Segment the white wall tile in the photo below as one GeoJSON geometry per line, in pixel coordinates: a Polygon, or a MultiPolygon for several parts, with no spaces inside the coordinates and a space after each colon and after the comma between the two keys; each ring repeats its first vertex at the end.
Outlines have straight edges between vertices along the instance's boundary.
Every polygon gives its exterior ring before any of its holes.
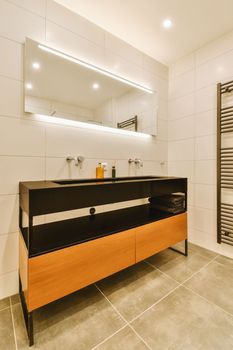
{"type": "Polygon", "coordinates": [[[198,67],[196,73],[196,85],[197,89],[202,88],[211,84],[216,84],[219,82],[223,81],[228,78],[232,78],[233,76],[233,67],[232,63],[233,57],[233,50],[223,55],[219,56],[214,59],[203,64],[198,67]]]}
{"type": "Polygon", "coordinates": [[[109,51],[121,56],[127,60],[136,64],[141,67],[142,67],[143,61],[143,53],[138,50],[132,46],[128,44],[122,40],[116,37],[111,34],[106,32],[106,47],[107,51],[109,51]]]}
{"type": "Polygon", "coordinates": [[[32,12],[42,17],[45,17],[46,11],[46,1],[48,0],[32,0],[34,1],[28,0],[8,0],[8,2],[12,2],[11,3],[23,8],[28,11],[32,12]]]}
{"type": "Polygon", "coordinates": [[[169,108],[168,112],[169,116],[169,120],[172,120],[182,118],[191,115],[193,115],[195,111],[195,97],[194,93],[192,93],[182,97],[169,100],[168,108],[169,108]]]}
{"type": "Polygon", "coordinates": [[[200,137],[198,136],[203,136],[207,135],[216,134],[217,122],[217,114],[216,110],[210,110],[205,112],[196,114],[195,119],[195,136],[200,137]]]}
{"type": "Polygon", "coordinates": [[[45,156],[45,138],[44,127],[35,124],[35,123],[14,118],[0,118],[0,155],[11,155],[34,156],[45,156]]]}
{"type": "Polygon", "coordinates": [[[0,299],[2,299],[8,296],[14,295],[18,293],[18,268],[17,270],[1,275],[0,276],[0,299]]]}
{"type": "Polygon", "coordinates": [[[45,177],[45,163],[44,158],[36,157],[28,157],[0,156],[0,194],[15,194],[19,193],[19,182],[24,181],[43,180],[45,177]]]}
{"type": "Polygon", "coordinates": [[[195,161],[195,183],[202,184],[216,184],[216,161],[214,160],[201,160],[199,161],[195,161]]]}
{"type": "Polygon", "coordinates": [[[169,141],[179,140],[186,139],[194,137],[195,130],[194,129],[194,115],[175,120],[172,120],[168,122],[168,137],[169,141]]]}
{"type": "Polygon", "coordinates": [[[23,108],[23,89],[22,82],[1,76],[0,77],[0,89],[1,93],[0,106],[0,116],[2,116],[19,117],[22,112],[23,108]]]}
{"type": "Polygon", "coordinates": [[[168,169],[169,175],[171,175],[179,177],[187,177],[189,183],[194,183],[194,162],[192,161],[172,161],[170,160],[168,165],[168,169]]]}
{"type": "Polygon", "coordinates": [[[225,35],[216,40],[215,40],[196,51],[196,62],[197,66],[198,66],[204,63],[209,60],[211,60],[218,56],[223,54],[233,49],[233,32],[230,32],[225,35]]]}
{"type": "Polygon", "coordinates": [[[96,44],[103,46],[105,45],[105,31],[99,27],[61,5],[52,0],[47,0],[47,18],[48,20],[57,24],[85,38],[96,44]]]}
{"type": "Polygon", "coordinates": [[[216,197],[216,189],[214,185],[209,185],[195,184],[195,206],[208,209],[213,209],[215,208],[216,200],[215,195],[216,197]]]}
{"type": "MultiPolygon", "coordinates": [[[[188,177],[188,209],[190,206],[194,206],[195,194],[194,183],[193,185],[189,179],[188,177]]],[[[189,212],[189,209],[188,210],[189,212]]],[[[188,214],[189,216],[189,213],[188,214]]]]}
{"type": "Polygon", "coordinates": [[[211,159],[215,159],[216,157],[216,139],[215,135],[211,135],[209,136],[197,137],[195,141],[195,159],[198,160],[211,159]]]}
{"type": "Polygon", "coordinates": [[[169,92],[169,96],[171,99],[174,98],[180,97],[191,93],[194,91],[195,85],[195,71],[193,70],[191,71],[189,71],[170,80],[169,92]]]}
{"type": "Polygon", "coordinates": [[[196,108],[196,112],[199,113],[210,110],[215,110],[217,106],[217,88],[215,84],[214,84],[196,91],[196,105],[195,103],[196,108]]]}
{"type": "Polygon", "coordinates": [[[169,67],[169,78],[171,79],[177,76],[185,73],[194,69],[195,69],[195,54],[193,53],[191,54],[186,56],[182,58],[173,64],[169,67]]]}
{"type": "Polygon", "coordinates": [[[194,206],[192,213],[192,226],[191,228],[202,231],[206,233],[211,233],[215,232],[216,222],[216,215],[213,210],[203,208],[195,207],[194,206]]]}
{"type": "Polygon", "coordinates": [[[4,235],[0,235],[0,275],[9,272],[13,272],[11,271],[17,270],[18,266],[18,233],[14,233],[12,234],[4,235]]]}
{"type": "Polygon", "coordinates": [[[0,235],[10,233],[17,232],[18,230],[18,210],[19,204],[18,195],[0,195],[0,235]]]}
{"type": "Polygon", "coordinates": [[[8,39],[2,38],[0,36],[0,53],[1,51],[0,60],[0,75],[19,80],[23,80],[23,46],[20,44],[12,41],[8,39]]]}
{"type": "Polygon", "coordinates": [[[168,138],[168,124],[167,120],[164,120],[159,118],[157,122],[158,124],[158,137],[156,137],[160,140],[167,140],[168,138]]]}
{"type": "Polygon", "coordinates": [[[162,64],[151,57],[146,55],[143,55],[143,69],[151,73],[164,79],[168,79],[168,75],[169,71],[168,67],[166,65],[162,64]]]}
{"type": "Polygon", "coordinates": [[[43,41],[45,38],[45,19],[25,10],[20,7],[16,6],[8,1],[2,0],[0,3],[0,36],[17,41],[21,43],[25,43],[25,37],[29,37],[34,40],[43,41]]]}
{"type": "MultiPolygon", "coordinates": [[[[188,202],[189,210],[189,240],[199,245],[222,254],[233,257],[233,252],[232,247],[217,244],[216,227],[216,121],[217,89],[216,82],[223,81],[232,80],[233,76],[232,60],[233,58],[233,31],[198,50],[191,55],[185,57],[173,64],[170,68],[170,89],[171,93],[169,101],[169,114],[168,118],[170,131],[168,136],[172,138],[171,130],[177,130],[174,135],[179,139],[175,142],[169,142],[168,173],[181,174],[183,170],[189,178],[192,177],[191,189],[189,184],[189,193],[191,193],[191,201],[188,202]],[[175,145],[182,140],[182,132],[178,129],[182,127],[182,123],[175,123],[174,120],[181,118],[182,114],[194,115],[194,131],[193,140],[195,147],[194,155],[195,159],[194,163],[192,156],[186,153],[189,157],[186,162],[180,160],[180,155],[174,154],[180,152],[180,148],[175,145]],[[194,91],[186,101],[187,94],[182,98],[178,98],[179,94],[183,93],[181,84],[185,88],[185,79],[179,79],[186,70],[186,77],[190,71],[187,69],[193,69],[194,73],[194,91]],[[174,91],[178,88],[178,92],[174,91]]],[[[224,135],[222,143],[223,147],[233,147],[232,135],[226,136],[224,135]]],[[[222,191],[223,200],[233,204],[233,197],[230,191],[222,191]]],[[[225,106],[232,105],[232,98],[222,99],[225,106]]],[[[184,130],[187,129],[183,123],[184,130]]]]}
{"type": "Polygon", "coordinates": [[[188,139],[186,140],[182,140],[170,142],[169,143],[168,155],[169,161],[191,160],[195,159],[194,158],[194,139],[188,139]]]}

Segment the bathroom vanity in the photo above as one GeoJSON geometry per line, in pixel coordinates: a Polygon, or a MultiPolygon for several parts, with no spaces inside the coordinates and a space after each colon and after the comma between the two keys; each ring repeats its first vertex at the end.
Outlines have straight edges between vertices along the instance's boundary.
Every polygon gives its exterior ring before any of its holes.
{"type": "Polygon", "coordinates": [[[20,264],[19,272],[20,278],[20,293],[29,339],[29,344],[33,345],[33,332],[32,315],[33,311],[51,302],[67,295],[136,263],[181,241],[185,241],[185,255],[187,255],[187,178],[143,176],[145,177],[133,177],[98,179],[20,182],[20,210],[19,214],[20,238],[19,250],[20,264]],[[167,212],[152,209],[150,203],[96,214],[94,206],[122,202],[180,192],[185,194],[185,203],[184,212],[175,215],[167,212]],[[90,215],[37,225],[33,224],[34,217],[38,216],[68,211],[83,208],[90,208],[90,215]],[[26,224],[23,220],[26,215],[28,219],[26,224]]]}

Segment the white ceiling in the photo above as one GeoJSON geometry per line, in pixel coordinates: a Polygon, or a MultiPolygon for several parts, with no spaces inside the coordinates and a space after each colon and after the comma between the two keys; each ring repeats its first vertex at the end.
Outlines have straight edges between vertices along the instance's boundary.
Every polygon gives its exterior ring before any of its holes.
{"type": "Polygon", "coordinates": [[[129,43],[140,50],[160,61],[166,64],[172,63],[181,57],[199,48],[233,29],[233,0],[55,0],[59,3],[74,11],[108,31],[129,43]],[[172,28],[167,30],[162,27],[162,21],[167,18],[170,18],[174,24],[172,28]]]}

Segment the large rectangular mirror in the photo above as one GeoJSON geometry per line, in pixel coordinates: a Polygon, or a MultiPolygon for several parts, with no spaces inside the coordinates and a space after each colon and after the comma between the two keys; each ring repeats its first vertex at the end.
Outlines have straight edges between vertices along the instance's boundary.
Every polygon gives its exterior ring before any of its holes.
{"type": "Polygon", "coordinates": [[[26,39],[25,50],[25,111],[30,113],[46,115],[70,119],[78,121],[139,132],[152,135],[156,135],[157,123],[157,94],[148,88],[135,83],[78,59],[34,41],[30,39],[26,39]]]}

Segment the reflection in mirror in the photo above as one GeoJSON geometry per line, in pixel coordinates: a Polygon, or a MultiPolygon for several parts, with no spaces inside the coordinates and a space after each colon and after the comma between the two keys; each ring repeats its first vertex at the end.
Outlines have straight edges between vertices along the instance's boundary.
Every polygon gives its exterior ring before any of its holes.
{"type": "Polygon", "coordinates": [[[136,83],[132,82],[75,58],[61,52],[38,43],[30,39],[26,39],[25,50],[25,111],[31,113],[52,116],[89,123],[127,130],[135,131],[152,135],[156,135],[157,115],[157,94],[153,91],[136,83]]]}

